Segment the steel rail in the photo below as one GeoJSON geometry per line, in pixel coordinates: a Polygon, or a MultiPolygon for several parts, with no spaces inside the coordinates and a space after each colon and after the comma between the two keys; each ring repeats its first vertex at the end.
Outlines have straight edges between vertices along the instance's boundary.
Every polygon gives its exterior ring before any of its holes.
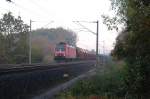
{"type": "Polygon", "coordinates": [[[93,65],[95,61],[83,61],[79,62],[75,62],[65,63],[60,63],[46,64],[25,64],[11,65],[14,67],[9,68],[11,67],[7,68],[0,68],[0,75],[8,74],[13,73],[18,73],[27,72],[31,72],[37,70],[44,70],[57,68],[70,66],[71,65],[75,65],[89,63],[93,63],[93,65]]]}

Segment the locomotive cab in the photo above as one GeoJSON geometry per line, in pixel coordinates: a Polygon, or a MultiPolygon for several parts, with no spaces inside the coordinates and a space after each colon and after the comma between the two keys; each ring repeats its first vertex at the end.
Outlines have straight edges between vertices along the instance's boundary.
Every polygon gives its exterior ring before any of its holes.
{"type": "Polygon", "coordinates": [[[68,43],[61,42],[60,43],[56,45],[55,52],[55,56],[54,60],[57,61],[70,61],[76,59],[76,48],[67,44],[68,43]]]}
{"type": "Polygon", "coordinates": [[[55,52],[55,56],[54,60],[64,60],[66,55],[64,54],[66,54],[65,51],[66,50],[65,47],[66,44],[64,43],[60,43],[56,45],[55,52]]]}

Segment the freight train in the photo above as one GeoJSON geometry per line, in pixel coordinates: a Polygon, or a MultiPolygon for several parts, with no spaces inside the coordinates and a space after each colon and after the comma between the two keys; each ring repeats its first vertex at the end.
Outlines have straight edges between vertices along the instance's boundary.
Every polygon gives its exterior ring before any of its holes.
{"type": "Polygon", "coordinates": [[[54,54],[54,60],[58,62],[59,61],[66,61],[81,60],[95,60],[96,58],[96,57],[95,53],[93,53],[85,49],[84,49],[77,47],[70,46],[70,45],[64,42],[61,42],[57,44],[54,52],[55,56],[54,54]]]}

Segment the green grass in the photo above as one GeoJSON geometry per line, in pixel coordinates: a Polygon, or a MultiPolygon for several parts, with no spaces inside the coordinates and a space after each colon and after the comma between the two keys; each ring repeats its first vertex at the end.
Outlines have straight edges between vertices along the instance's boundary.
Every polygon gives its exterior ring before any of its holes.
{"type": "Polygon", "coordinates": [[[124,95],[125,94],[123,80],[123,63],[121,62],[113,63],[115,62],[110,61],[104,66],[103,70],[102,68],[98,68],[100,69],[96,71],[96,74],[88,78],[78,81],[69,91],[61,93],[57,98],[58,99],[122,99],[122,98],[124,95]]]}

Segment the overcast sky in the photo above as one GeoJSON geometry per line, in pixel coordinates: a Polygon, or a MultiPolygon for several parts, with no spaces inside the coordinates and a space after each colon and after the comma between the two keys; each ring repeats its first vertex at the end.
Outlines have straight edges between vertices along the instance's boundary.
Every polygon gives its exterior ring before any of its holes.
{"type": "MultiPolygon", "coordinates": [[[[110,8],[110,1],[108,0],[12,0],[13,2],[14,3],[9,3],[4,0],[0,0],[0,18],[5,13],[9,11],[10,11],[16,16],[20,15],[25,22],[25,23],[29,24],[30,19],[34,21],[32,25],[32,29],[35,29],[43,27],[44,28],[51,28],[62,27],[68,29],[70,29],[76,32],[78,36],[78,41],[77,45],[80,47],[88,49],[95,49],[95,42],[96,40],[95,35],[89,32],[81,31],[81,27],[73,22],[74,21],[94,21],[99,20],[99,43],[101,52],[102,52],[103,44],[102,40],[104,43],[106,52],[110,51],[113,47],[113,44],[117,35],[118,34],[114,31],[108,31],[106,26],[102,23],[102,20],[101,15],[105,14],[112,15],[113,17],[113,13],[110,8]]],[[[94,32],[96,32],[96,24],[92,23],[88,23],[82,22],[80,23],[85,26],[94,32]]]]}

